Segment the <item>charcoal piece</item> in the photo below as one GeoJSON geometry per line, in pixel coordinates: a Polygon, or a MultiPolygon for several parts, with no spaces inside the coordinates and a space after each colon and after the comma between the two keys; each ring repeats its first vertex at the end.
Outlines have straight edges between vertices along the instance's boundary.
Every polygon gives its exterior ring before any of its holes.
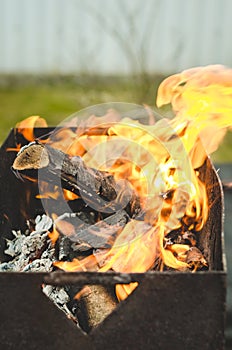
{"type": "Polygon", "coordinates": [[[184,243],[185,245],[186,243],[192,245],[190,246],[194,246],[198,243],[197,242],[196,234],[195,234],[190,231],[186,231],[186,233],[185,231],[183,235],[184,243]]]}
{"type": "Polygon", "coordinates": [[[92,248],[109,248],[113,243],[119,231],[121,231],[128,221],[129,217],[125,210],[121,210],[105,219],[98,222],[93,225],[89,225],[82,221],[74,214],[69,214],[67,213],[59,217],[55,220],[55,224],[56,228],[60,234],[67,237],[72,243],[72,249],[82,251],[88,250],[92,248]]]}
{"type": "MultiPolygon", "coordinates": [[[[93,247],[89,244],[85,242],[77,241],[79,242],[73,243],[72,242],[71,248],[73,253],[76,254],[73,252],[77,252],[78,254],[78,255],[85,252],[89,252],[93,247]]],[[[75,254],[74,256],[76,256],[75,254]]]]}
{"type": "Polygon", "coordinates": [[[58,242],[58,260],[68,260],[69,257],[70,259],[70,255],[72,250],[71,246],[71,242],[69,238],[65,236],[61,237],[59,237],[58,242]]]}
{"type": "Polygon", "coordinates": [[[174,230],[168,233],[165,238],[166,240],[165,245],[180,244],[188,244],[191,246],[195,246],[197,242],[197,239],[196,234],[191,231],[187,230],[183,230],[183,228],[175,230],[174,230]]]}
{"type": "Polygon", "coordinates": [[[87,224],[95,224],[96,220],[97,221],[96,217],[96,213],[92,211],[87,212],[83,211],[78,211],[80,212],[76,212],[75,215],[77,217],[83,222],[87,224]]]}
{"type": "Polygon", "coordinates": [[[186,260],[186,261],[189,265],[191,269],[192,267],[194,272],[201,269],[202,268],[208,266],[207,262],[201,251],[196,247],[191,247],[187,253],[186,260]]]}

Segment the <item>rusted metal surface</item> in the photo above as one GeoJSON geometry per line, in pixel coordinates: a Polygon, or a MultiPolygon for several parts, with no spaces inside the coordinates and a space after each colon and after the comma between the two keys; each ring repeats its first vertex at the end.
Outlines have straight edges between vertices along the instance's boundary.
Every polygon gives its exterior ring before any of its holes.
{"type": "MultiPolygon", "coordinates": [[[[210,213],[208,221],[202,232],[201,247],[209,261],[210,270],[195,273],[167,272],[150,272],[142,274],[99,273],[70,273],[62,272],[49,274],[43,273],[0,273],[0,292],[1,322],[0,343],[3,349],[73,349],[140,349],[157,349],[161,350],[176,349],[188,349],[219,350],[223,349],[224,339],[225,298],[226,290],[226,273],[223,263],[223,248],[221,239],[223,210],[223,197],[221,187],[212,165],[208,162],[201,171],[202,177],[208,185],[208,195],[210,203],[210,213]],[[132,281],[139,281],[139,287],[125,301],[121,302],[113,313],[109,316],[96,328],[87,335],[82,331],[58,309],[41,291],[41,284],[45,282],[56,285],[76,284],[80,285],[128,283],[132,281]]],[[[42,213],[43,208],[39,200],[35,200],[36,185],[18,180],[11,172],[10,167],[16,153],[4,151],[8,147],[14,147],[15,138],[13,130],[0,151],[0,229],[1,239],[0,256],[4,261],[5,238],[10,238],[12,229],[23,229],[25,225],[25,216],[31,218],[42,213]],[[25,194],[30,185],[31,189],[27,199],[25,194]]],[[[47,130],[35,130],[44,135],[47,130]]]]}
{"type": "MultiPolygon", "coordinates": [[[[40,286],[44,278],[41,274],[26,274],[0,273],[1,328],[0,343],[6,349],[14,349],[17,343],[17,349],[86,349],[100,349],[104,347],[108,349],[191,349],[223,349],[223,335],[225,291],[225,276],[223,272],[215,272],[195,274],[167,273],[158,273],[144,274],[143,280],[140,285],[128,299],[120,303],[116,310],[97,328],[87,336],[80,330],[42,294],[40,286]]],[[[104,282],[108,284],[108,277],[104,275],[104,282]]]]}

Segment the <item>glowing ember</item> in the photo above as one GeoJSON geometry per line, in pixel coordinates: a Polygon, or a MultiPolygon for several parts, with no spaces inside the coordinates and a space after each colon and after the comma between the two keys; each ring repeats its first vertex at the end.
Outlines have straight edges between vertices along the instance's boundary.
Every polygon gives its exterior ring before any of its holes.
{"type": "MultiPolygon", "coordinates": [[[[205,259],[196,247],[197,237],[208,218],[208,208],[206,186],[200,179],[198,168],[203,165],[208,153],[215,151],[227,128],[231,128],[232,96],[232,70],[218,65],[191,69],[172,76],[163,81],[158,90],[157,107],[170,103],[175,114],[173,119],[162,119],[155,121],[150,109],[146,108],[151,125],[145,125],[141,122],[127,117],[123,118],[111,109],[105,116],[91,118],[80,123],[76,130],[67,126],[59,130],[47,140],[49,146],[63,151],[71,157],[80,156],[86,166],[112,175],[116,182],[118,191],[116,201],[121,204],[126,190],[140,199],[140,212],[130,218],[123,228],[118,231],[110,247],[97,249],[90,255],[81,259],[75,258],[71,261],[57,261],[53,265],[66,271],[88,271],[145,272],[151,269],[162,270],[169,268],[183,271],[188,270],[194,271],[208,265],[205,259]],[[170,241],[170,235],[174,232],[178,233],[180,242],[170,241]]],[[[119,300],[125,299],[136,287],[136,283],[116,286],[116,293],[119,300]]],[[[65,190],[62,194],[67,201],[79,199],[76,194],[65,190]]],[[[23,132],[26,121],[19,124],[19,129],[30,142],[34,135],[23,132]]],[[[45,197],[60,198],[56,191],[41,193],[45,197]]],[[[54,243],[60,235],[55,227],[50,237],[54,243]]],[[[67,235],[74,229],[70,223],[67,235]]],[[[30,121],[34,124],[34,116],[30,121]]]]}

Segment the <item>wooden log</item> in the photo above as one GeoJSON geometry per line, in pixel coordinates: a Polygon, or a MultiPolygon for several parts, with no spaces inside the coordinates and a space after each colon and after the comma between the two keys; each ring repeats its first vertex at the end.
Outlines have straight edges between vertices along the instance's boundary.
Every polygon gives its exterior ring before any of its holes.
{"type": "Polygon", "coordinates": [[[71,157],[59,150],[55,149],[48,145],[44,145],[37,142],[32,142],[21,149],[14,161],[12,168],[15,173],[27,178],[29,177],[36,178],[35,171],[39,171],[39,179],[56,184],[62,184],[62,187],[81,196],[85,202],[99,212],[112,213],[126,207],[127,212],[132,216],[137,214],[140,210],[139,199],[130,188],[119,188],[114,178],[111,174],[91,168],[86,166],[80,156],[71,157]]]}
{"type": "Polygon", "coordinates": [[[79,306],[77,314],[78,320],[80,325],[84,331],[88,333],[94,328],[95,328],[116,308],[117,304],[116,298],[110,290],[104,286],[98,285],[88,285],[78,294],[80,295],[79,300],[79,306]]]}

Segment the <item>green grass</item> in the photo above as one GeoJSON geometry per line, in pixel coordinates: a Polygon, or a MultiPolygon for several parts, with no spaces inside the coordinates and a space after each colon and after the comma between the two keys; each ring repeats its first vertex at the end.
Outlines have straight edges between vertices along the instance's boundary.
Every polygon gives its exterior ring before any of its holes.
{"type": "MultiPolygon", "coordinates": [[[[16,125],[16,123],[31,115],[39,115],[47,120],[49,125],[55,126],[75,112],[95,104],[110,102],[126,102],[140,104],[145,103],[154,108],[157,88],[162,79],[160,76],[150,77],[132,77],[129,79],[89,77],[29,77],[31,76],[17,77],[5,76],[0,78],[0,144],[5,139],[10,129],[16,125]]],[[[219,149],[212,157],[213,161],[218,163],[223,162],[232,162],[232,133],[230,131],[219,149]]]]}
{"type": "Polygon", "coordinates": [[[15,78],[3,77],[1,85],[1,77],[0,81],[0,143],[5,139],[10,128],[14,127],[16,123],[25,118],[32,115],[39,115],[47,120],[49,125],[56,125],[72,114],[82,109],[95,104],[111,102],[147,103],[154,106],[156,90],[161,78],[150,80],[145,87],[141,85],[139,79],[134,78],[128,79],[101,79],[96,77],[88,79],[84,77],[78,79],[62,77],[60,78],[35,79],[26,77],[15,78]]]}

